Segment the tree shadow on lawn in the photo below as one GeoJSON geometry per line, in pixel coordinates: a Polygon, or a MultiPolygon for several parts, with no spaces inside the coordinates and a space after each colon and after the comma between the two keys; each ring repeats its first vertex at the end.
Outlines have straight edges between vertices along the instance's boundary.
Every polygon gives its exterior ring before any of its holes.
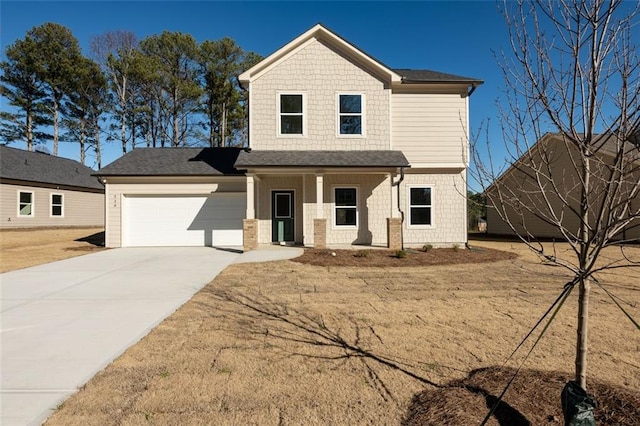
{"type": "Polygon", "coordinates": [[[97,233],[80,238],[79,238],[73,241],[80,242],[86,242],[95,246],[100,247],[104,247],[105,245],[105,232],[103,231],[97,233]]]}
{"type": "MultiPolygon", "coordinates": [[[[227,309],[198,302],[208,309],[214,309],[230,316],[236,316],[239,327],[245,332],[261,335],[263,339],[271,339],[282,340],[312,347],[316,353],[287,352],[291,355],[312,358],[328,361],[359,359],[363,364],[369,376],[377,386],[378,391],[385,400],[396,400],[389,388],[367,360],[400,372],[426,385],[428,390],[432,392],[447,393],[451,388],[480,396],[485,402],[476,401],[468,419],[471,423],[477,423],[498,401],[497,397],[482,387],[467,384],[462,381],[454,381],[444,385],[435,382],[421,375],[435,364],[404,359],[382,355],[364,347],[367,339],[374,338],[382,343],[382,340],[371,326],[350,317],[351,330],[347,331],[330,329],[321,316],[314,316],[292,309],[285,304],[275,302],[264,296],[250,297],[245,294],[234,293],[216,288],[207,287],[203,290],[222,303],[230,303],[236,307],[227,309]],[[317,353],[317,348],[324,348],[336,350],[323,354],[317,353]],[[264,320],[268,322],[267,326],[262,325],[264,320]],[[345,337],[348,333],[353,337],[345,337]]],[[[492,415],[500,425],[522,426],[531,424],[524,415],[506,402],[501,401],[492,415]]],[[[416,407],[420,407],[420,393],[414,397],[411,407],[402,424],[411,425],[423,424],[411,420],[419,418],[415,415],[416,407]]],[[[443,368],[459,371],[463,370],[438,364],[438,368],[443,368]]],[[[446,420],[446,416],[431,424],[448,424],[441,421],[446,420]]],[[[456,418],[454,424],[464,424],[458,422],[462,418],[456,418]]]]}

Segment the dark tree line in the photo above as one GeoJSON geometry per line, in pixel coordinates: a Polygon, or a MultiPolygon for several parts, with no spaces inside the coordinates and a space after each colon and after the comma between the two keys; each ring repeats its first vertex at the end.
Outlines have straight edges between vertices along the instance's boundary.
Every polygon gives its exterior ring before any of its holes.
{"type": "Polygon", "coordinates": [[[206,145],[214,147],[247,145],[247,94],[239,87],[236,76],[259,61],[262,57],[252,52],[246,52],[230,38],[198,43],[190,34],[168,31],[139,40],[131,31],[108,32],[92,38],[89,58],[83,55],[77,40],[68,28],[54,23],[46,23],[28,31],[25,36],[7,47],[4,61],[0,62],[0,94],[8,108],[0,112],[0,143],[24,142],[30,152],[37,145],[52,142],[53,154],[57,155],[60,141],[79,144],[81,163],[85,162],[86,152],[95,152],[97,166],[101,167],[101,141],[118,141],[124,153],[139,146],[152,147],[206,145]]]}

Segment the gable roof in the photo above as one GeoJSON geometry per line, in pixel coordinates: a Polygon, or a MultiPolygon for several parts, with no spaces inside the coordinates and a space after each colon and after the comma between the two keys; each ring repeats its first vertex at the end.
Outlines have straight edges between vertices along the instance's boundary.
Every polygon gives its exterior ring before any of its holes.
{"type": "Polygon", "coordinates": [[[103,190],[104,188],[92,175],[95,171],[74,160],[38,152],[32,152],[0,145],[0,178],[24,181],[26,182],[41,183],[103,190]]]}
{"type": "Polygon", "coordinates": [[[279,49],[248,70],[239,75],[238,79],[245,88],[250,81],[258,77],[305,46],[310,40],[315,39],[322,41],[364,68],[368,69],[393,84],[420,83],[462,83],[474,86],[484,83],[479,79],[464,77],[427,70],[392,69],[379,60],[368,54],[321,24],[316,25],[279,49]]]}
{"type": "Polygon", "coordinates": [[[170,148],[136,148],[98,171],[95,175],[102,176],[208,176],[245,175],[233,166],[242,148],[204,148],[182,147],[172,147],[170,148]]]}
{"type": "Polygon", "coordinates": [[[305,46],[307,42],[313,39],[321,40],[352,59],[363,66],[368,68],[392,81],[401,82],[401,76],[396,73],[391,69],[369,55],[365,53],[344,39],[320,24],[316,24],[315,26],[308,30],[255,65],[238,76],[238,80],[244,86],[253,79],[261,75],[273,66],[288,57],[299,49],[305,46]]]}
{"type": "Polygon", "coordinates": [[[285,151],[275,151],[269,150],[255,151],[248,152],[244,151],[240,153],[235,165],[240,168],[271,167],[347,167],[351,168],[380,167],[409,167],[409,163],[401,151],[375,151],[371,150],[357,151],[322,151],[318,150],[308,151],[299,151],[295,150],[285,151]]]}

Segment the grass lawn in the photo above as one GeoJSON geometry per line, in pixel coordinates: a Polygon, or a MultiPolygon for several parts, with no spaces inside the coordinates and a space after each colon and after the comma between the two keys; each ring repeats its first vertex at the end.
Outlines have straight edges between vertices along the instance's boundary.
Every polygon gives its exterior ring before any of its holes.
{"type": "Polygon", "coordinates": [[[92,227],[88,228],[40,228],[0,230],[0,273],[42,264],[77,256],[104,249],[104,228],[92,227]]]}
{"type": "MultiPolygon", "coordinates": [[[[360,266],[314,265],[292,261],[233,265],[73,395],[50,418],[46,425],[138,425],[142,424],[219,425],[254,424],[266,425],[365,424],[477,424],[487,411],[487,405],[507,381],[509,371],[523,358],[520,354],[503,369],[476,370],[501,365],[531,327],[555,299],[568,279],[563,270],[540,262],[518,243],[482,241],[475,244],[481,254],[482,246],[518,254],[516,258],[480,263],[396,267],[362,266],[373,263],[377,253],[359,256],[360,266]]],[[[607,403],[599,412],[601,424],[639,424],[640,388],[640,334],[602,290],[594,287],[591,300],[589,383],[607,403]],[[609,407],[622,416],[610,417],[609,407]]],[[[563,424],[559,395],[566,377],[570,376],[574,365],[576,298],[574,293],[527,362],[529,370],[506,396],[504,409],[488,424],[563,424]]],[[[640,319],[640,270],[622,269],[601,278],[632,316],[640,319]]],[[[640,246],[628,251],[635,260],[640,259],[640,246]]],[[[313,258],[335,256],[318,253],[313,258]]],[[[335,257],[355,255],[337,252],[335,257]]]]}

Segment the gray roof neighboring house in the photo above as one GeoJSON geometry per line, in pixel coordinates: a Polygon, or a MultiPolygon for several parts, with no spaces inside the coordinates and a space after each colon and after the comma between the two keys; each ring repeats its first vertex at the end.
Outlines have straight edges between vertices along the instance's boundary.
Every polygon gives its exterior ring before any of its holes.
{"type": "Polygon", "coordinates": [[[241,152],[235,164],[239,168],[272,167],[346,167],[350,168],[357,167],[361,168],[374,167],[409,167],[409,163],[401,151],[380,150],[376,151],[371,150],[357,151],[277,151],[265,150],[255,151],[245,151],[241,152]]]}
{"type": "Polygon", "coordinates": [[[245,175],[235,168],[234,164],[242,148],[212,148],[172,147],[170,148],[139,148],[132,150],[113,162],[99,170],[95,175],[100,176],[208,176],[245,175]]]}
{"type": "Polygon", "coordinates": [[[104,188],[92,174],[96,171],[74,160],[38,152],[32,152],[0,145],[0,178],[4,181],[22,181],[26,184],[31,183],[35,185],[42,184],[84,188],[103,191],[104,188]]]}

